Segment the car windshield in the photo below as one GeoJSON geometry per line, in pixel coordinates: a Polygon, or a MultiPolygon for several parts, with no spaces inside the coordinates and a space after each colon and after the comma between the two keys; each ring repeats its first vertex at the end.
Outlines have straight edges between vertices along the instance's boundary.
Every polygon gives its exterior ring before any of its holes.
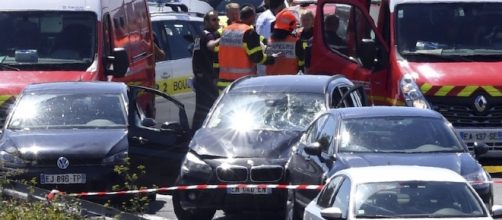
{"type": "Polygon", "coordinates": [[[354,215],[358,218],[375,218],[379,217],[414,218],[479,217],[488,217],[480,200],[476,197],[475,192],[466,183],[460,182],[444,182],[422,181],[397,181],[395,182],[379,182],[365,183],[357,185],[355,193],[355,204],[354,215]]]}
{"type": "Polygon", "coordinates": [[[91,64],[95,57],[97,41],[96,26],[97,22],[95,13],[89,12],[73,12],[45,11],[13,12],[4,12],[0,12],[0,30],[8,30],[0,35],[0,63],[6,65],[19,69],[39,68],[60,70],[63,66],[67,70],[86,70],[91,64]]]}
{"type": "Polygon", "coordinates": [[[339,152],[347,152],[402,153],[450,152],[461,152],[465,150],[451,127],[447,122],[440,119],[421,117],[373,117],[371,118],[355,118],[343,120],[341,124],[341,132],[339,152]]]}
{"type": "Polygon", "coordinates": [[[435,3],[405,4],[397,6],[395,11],[396,21],[396,37],[398,50],[403,57],[414,60],[424,59],[431,60],[458,59],[459,61],[470,60],[502,60],[502,3],[472,2],[458,2],[454,3],[435,3]]]}
{"type": "Polygon", "coordinates": [[[9,123],[8,128],[14,130],[25,129],[23,130],[36,129],[67,128],[96,128],[98,127],[108,128],[126,127],[126,114],[124,100],[120,94],[87,94],[83,93],[75,94],[40,94],[32,93],[23,95],[15,108],[9,123]]]}
{"type": "Polygon", "coordinates": [[[212,128],[230,128],[238,130],[285,130],[289,129],[296,130],[304,130],[309,123],[314,119],[317,114],[325,109],[325,104],[324,97],[320,94],[298,93],[230,93],[225,95],[214,111],[208,123],[207,127],[212,128]]]}

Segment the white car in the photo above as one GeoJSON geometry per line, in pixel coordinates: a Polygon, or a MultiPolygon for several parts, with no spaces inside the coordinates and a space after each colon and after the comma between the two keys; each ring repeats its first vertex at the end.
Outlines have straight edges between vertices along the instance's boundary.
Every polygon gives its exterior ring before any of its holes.
{"type": "Polygon", "coordinates": [[[190,80],[193,75],[192,64],[192,54],[193,40],[196,36],[201,35],[204,27],[202,15],[213,8],[206,3],[201,1],[192,1],[195,3],[187,5],[179,3],[163,3],[149,2],[149,10],[153,29],[160,47],[166,53],[166,58],[156,62],[155,73],[156,88],[180,100],[185,106],[190,123],[192,118],[195,107],[195,95],[192,89],[190,80]]]}
{"type": "MultiPolygon", "coordinates": [[[[323,188],[319,194],[305,209],[304,220],[339,219],[405,219],[409,220],[416,219],[492,219],[488,210],[471,185],[460,175],[450,170],[441,168],[414,166],[373,166],[375,167],[352,168],[343,170],[336,173],[323,188]]],[[[502,213],[502,208],[496,205],[492,208],[494,217],[500,217],[502,213]]]]}

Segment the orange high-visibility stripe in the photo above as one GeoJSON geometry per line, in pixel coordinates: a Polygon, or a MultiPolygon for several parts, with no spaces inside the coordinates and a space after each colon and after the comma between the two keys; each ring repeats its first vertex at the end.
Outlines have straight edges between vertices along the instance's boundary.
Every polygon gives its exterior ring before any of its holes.
{"type": "Polygon", "coordinates": [[[232,23],[232,24],[224,28],[222,36],[220,40],[218,56],[220,67],[219,79],[227,81],[232,81],[239,78],[243,76],[256,74],[256,64],[252,63],[247,54],[246,49],[243,45],[244,45],[243,39],[244,37],[244,33],[252,28],[251,26],[245,24],[239,23],[232,23]]]}
{"type": "Polygon", "coordinates": [[[267,49],[267,54],[277,53],[280,52],[283,56],[276,57],[274,65],[266,65],[266,74],[269,75],[297,74],[298,70],[298,59],[296,56],[296,51],[295,49],[297,38],[293,36],[288,36],[284,41],[278,41],[273,39],[269,39],[270,45],[267,49]]]}

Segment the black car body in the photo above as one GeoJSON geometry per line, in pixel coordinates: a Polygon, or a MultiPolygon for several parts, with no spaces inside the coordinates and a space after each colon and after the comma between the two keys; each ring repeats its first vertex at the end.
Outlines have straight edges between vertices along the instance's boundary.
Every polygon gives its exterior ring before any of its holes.
{"type": "MultiPolygon", "coordinates": [[[[213,106],[204,123],[203,127],[196,132],[189,146],[189,151],[183,164],[178,184],[183,185],[218,184],[279,184],[288,182],[284,171],[284,166],[289,157],[291,146],[299,137],[301,133],[319,112],[334,107],[360,106],[365,102],[361,98],[362,91],[345,78],[340,76],[324,76],[290,75],[288,76],[267,76],[242,78],[229,86],[213,106]]],[[[194,190],[180,191],[173,194],[173,206],[178,219],[211,219],[216,209],[227,211],[260,210],[271,210],[276,211],[285,208],[285,204],[287,192],[283,190],[261,190],[247,191],[236,189],[194,190]]]]}
{"type": "MultiPolygon", "coordinates": [[[[318,117],[310,126],[296,144],[287,168],[291,184],[323,184],[326,179],[339,171],[347,168],[386,165],[408,165],[427,166],[445,168],[452,170],[463,176],[473,186],[489,208],[493,200],[493,191],[490,176],[470,153],[467,147],[456,133],[451,125],[445,118],[435,111],[406,107],[380,107],[369,107],[353,108],[349,110],[335,109],[328,111],[318,117]]],[[[290,191],[288,206],[291,217],[299,219],[302,215],[303,208],[316,196],[317,192],[309,191],[290,191]]],[[[477,156],[487,151],[482,147],[475,149],[477,156]]]]}
{"type": "Polygon", "coordinates": [[[184,107],[178,101],[159,91],[144,87],[128,86],[124,83],[104,82],[62,82],[30,85],[24,89],[11,110],[0,139],[0,169],[14,179],[35,180],[37,185],[44,188],[55,189],[66,192],[110,191],[114,185],[124,186],[124,174],[120,175],[114,171],[116,165],[131,165],[132,171],[139,165],[144,165],[146,174],[141,176],[136,186],[163,186],[172,185],[179,171],[182,159],[186,153],[190,134],[184,107]],[[157,110],[167,108],[166,105],[176,109],[174,116],[170,116],[164,110],[163,114],[156,114],[155,110],[142,108],[142,102],[155,97],[157,110]],[[168,120],[163,124],[158,124],[155,120],[168,120]],[[148,118],[144,112],[149,112],[148,118]]]}

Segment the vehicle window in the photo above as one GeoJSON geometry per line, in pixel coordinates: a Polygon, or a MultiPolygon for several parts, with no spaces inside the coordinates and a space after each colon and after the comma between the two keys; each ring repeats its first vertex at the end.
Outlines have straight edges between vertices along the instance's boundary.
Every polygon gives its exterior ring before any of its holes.
{"type": "Polygon", "coordinates": [[[415,181],[401,181],[399,182],[377,182],[360,184],[356,187],[355,198],[355,207],[354,211],[357,218],[374,218],[378,216],[386,216],[396,218],[404,217],[409,218],[437,218],[446,217],[450,218],[477,217],[481,217],[487,215],[483,209],[482,202],[476,198],[475,191],[472,191],[466,183],[458,182],[437,182],[415,181]]]}
{"type": "Polygon", "coordinates": [[[191,51],[189,50],[191,42],[187,36],[196,36],[192,29],[187,21],[171,20],[167,20],[165,21],[155,21],[154,23],[157,27],[155,31],[159,39],[159,43],[166,54],[168,60],[173,60],[192,57],[191,51]]]}
{"type": "Polygon", "coordinates": [[[204,28],[204,23],[200,21],[192,21],[190,22],[196,35],[200,35],[202,34],[205,27],[204,28]]]}
{"type": "Polygon", "coordinates": [[[39,129],[62,128],[85,128],[108,127],[125,127],[127,124],[124,98],[119,94],[93,94],[79,93],[75,94],[61,93],[53,94],[29,94],[23,95],[15,108],[11,119],[8,126],[9,129],[39,129]]]}
{"type": "Polygon", "coordinates": [[[308,144],[314,143],[314,142],[318,141],[318,136],[319,138],[320,133],[319,133],[324,124],[324,123],[328,117],[328,115],[324,115],[320,117],[310,126],[310,127],[307,132],[306,135],[305,143],[308,144]]]}
{"type": "MultiPolygon", "coordinates": [[[[349,95],[345,97],[346,98],[342,101],[342,105],[338,107],[351,107],[362,106],[362,102],[360,98],[361,95],[360,95],[358,91],[352,91],[349,95]]],[[[332,99],[333,99],[332,104],[334,108],[340,101],[343,97],[351,88],[347,86],[339,86],[333,90],[332,99]]]]}
{"type": "Polygon", "coordinates": [[[238,130],[285,130],[289,129],[296,130],[305,130],[306,128],[317,115],[321,111],[325,110],[325,101],[322,95],[306,93],[268,93],[264,92],[254,93],[236,93],[227,93],[218,104],[211,117],[207,126],[211,128],[232,128],[238,130]]]}
{"type": "Polygon", "coordinates": [[[317,201],[317,205],[322,208],[328,208],[330,205],[330,201],[334,193],[338,188],[340,184],[344,178],[343,176],[338,176],[331,179],[319,194],[317,201]]]}
{"type": "Polygon", "coordinates": [[[0,63],[8,64],[17,68],[32,68],[35,66],[41,68],[61,70],[61,66],[65,66],[65,70],[86,70],[90,65],[94,59],[97,46],[97,35],[96,27],[97,19],[96,14],[89,12],[32,11],[28,12],[2,12],[0,15],[0,30],[10,30],[2,34],[0,42],[0,63]],[[29,63],[33,65],[25,65],[29,63]]]}
{"type": "Polygon", "coordinates": [[[376,153],[380,152],[384,153],[393,152],[413,153],[428,152],[463,152],[464,148],[454,132],[448,125],[447,121],[437,118],[415,117],[399,117],[384,117],[362,118],[346,119],[341,122],[341,131],[339,152],[369,152],[376,153]]]}
{"type": "Polygon", "coordinates": [[[333,116],[328,116],[321,131],[319,133],[318,142],[325,146],[322,150],[324,153],[329,154],[331,153],[330,150],[331,143],[333,142],[336,130],[336,121],[333,116]]]}
{"type": "Polygon", "coordinates": [[[181,108],[172,101],[158,94],[154,93],[150,91],[139,89],[138,94],[138,98],[136,99],[137,113],[136,117],[140,122],[140,126],[155,129],[160,129],[164,123],[174,124],[182,124],[184,119],[180,115],[181,108]],[[151,104],[151,100],[154,100],[155,104],[153,107],[151,104]]]}
{"type": "Polygon", "coordinates": [[[335,52],[348,56],[348,39],[352,36],[348,36],[348,31],[350,14],[352,6],[344,4],[337,4],[329,3],[323,5],[323,25],[324,41],[328,48],[335,52]]]}
{"type": "Polygon", "coordinates": [[[500,60],[500,54],[502,51],[502,3],[476,2],[466,2],[453,4],[443,3],[413,4],[405,4],[396,6],[396,36],[398,52],[405,58],[413,60],[432,60],[455,59],[455,58],[465,60],[466,56],[470,59],[493,59],[500,60]]]}
{"type": "Polygon", "coordinates": [[[350,182],[350,180],[346,178],[341,184],[339,188],[332,198],[331,197],[330,205],[328,206],[335,207],[336,207],[340,209],[342,213],[342,218],[347,218],[350,195],[351,180],[350,182]]]}

